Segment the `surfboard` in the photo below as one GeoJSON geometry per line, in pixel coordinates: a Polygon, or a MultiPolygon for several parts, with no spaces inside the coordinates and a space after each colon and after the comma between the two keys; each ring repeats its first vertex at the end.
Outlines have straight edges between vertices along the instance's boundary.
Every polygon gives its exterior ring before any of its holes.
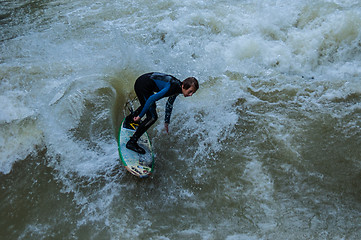
{"type": "Polygon", "coordinates": [[[132,129],[126,128],[124,125],[125,117],[121,124],[119,129],[118,140],[118,148],[121,161],[125,168],[132,174],[140,178],[145,178],[152,174],[154,169],[154,157],[152,148],[150,140],[147,133],[144,133],[138,141],[139,146],[143,148],[147,152],[144,154],[140,154],[131,150],[126,148],[126,144],[130,138],[134,133],[137,127],[137,124],[132,124],[132,129]]]}

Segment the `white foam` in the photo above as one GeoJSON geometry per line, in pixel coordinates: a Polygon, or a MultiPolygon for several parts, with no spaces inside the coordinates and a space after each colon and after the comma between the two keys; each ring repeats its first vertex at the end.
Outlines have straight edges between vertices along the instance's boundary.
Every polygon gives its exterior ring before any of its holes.
{"type": "MultiPolygon", "coordinates": [[[[297,152],[292,143],[294,131],[285,129],[295,123],[287,118],[289,106],[299,105],[298,110],[307,116],[319,110],[330,111],[329,103],[360,92],[360,9],[355,1],[294,1],[290,2],[272,1],[186,1],[152,1],[98,2],[85,1],[68,4],[58,1],[43,11],[38,20],[24,22],[25,29],[12,29],[17,36],[1,45],[1,81],[11,85],[1,89],[0,103],[1,145],[1,171],[8,174],[14,161],[24,159],[38,145],[46,146],[49,165],[55,169],[54,175],[63,184],[63,192],[74,194],[74,202],[81,210],[78,226],[99,222],[111,228],[112,233],[128,237],[139,234],[152,224],[150,212],[145,210],[144,226],[129,225],[131,211],[125,211],[121,218],[113,213],[115,202],[130,200],[118,197],[129,188],[144,189],[134,181],[125,181],[125,172],[117,171],[116,176],[109,176],[118,164],[118,155],[113,120],[120,111],[112,111],[116,97],[126,98],[132,89],[133,77],[148,71],[164,71],[183,79],[191,74],[200,80],[201,88],[191,99],[178,98],[172,116],[171,137],[177,139],[179,150],[188,149],[180,158],[197,167],[198,171],[190,172],[191,176],[184,176],[200,183],[207,182],[206,176],[213,171],[206,162],[225,150],[230,142],[236,146],[243,133],[235,131],[237,125],[245,120],[240,115],[259,116],[270,136],[296,156],[297,152]],[[273,102],[266,95],[280,98],[273,102]],[[119,77],[118,72],[130,73],[119,77]],[[112,87],[106,80],[112,78],[112,87]],[[92,190],[92,184],[101,186],[92,190]],[[285,111],[273,113],[273,109],[285,111]]],[[[263,165],[254,143],[261,140],[262,136],[251,136],[244,149],[237,150],[250,162],[245,162],[245,172],[240,177],[248,183],[243,186],[225,186],[236,197],[249,198],[246,203],[252,213],[258,214],[253,226],[264,237],[276,226],[275,221],[283,216],[278,215],[272,176],[263,165]]],[[[176,204],[181,207],[194,209],[209,207],[209,202],[202,200],[202,191],[191,191],[174,180],[166,183],[169,190],[160,199],[169,201],[167,208],[176,204]],[[198,201],[191,201],[201,195],[198,201]]],[[[203,221],[206,226],[184,229],[184,235],[191,235],[198,231],[211,235],[211,223],[203,221]]],[[[236,233],[227,239],[249,239],[256,238],[252,233],[236,233]]],[[[359,103],[345,107],[341,106],[344,116],[360,109],[359,103]]],[[[47,227],[33,225],[25,231],[47,232],[47,227]]],[[[359,133],[359,126],[353,122],[346,126],[359,133]]],[[[294,225],[302,225],[302,218],[294,217],[294,225]]],[[[163,127],[162,118],[165,111],[161,108],[159,126],[163,127]]],[[[160,186],[166,174],[158,174],[160,186]]],[[[291,166],[283,164],[284,171],[292,171],[291,166]]]]}
{"type": "Polygon", "coordinates": [[[37,145],[42,145],[42,132],[37,125],[36,120],[32,119],[25,119],[23,120],[19,120],[15,122],[4,124],[2,124],[0,132],[0,172],[7,174],[11,171],[12,165],[17,161],[22,160],[34,151],[37,145]]]}
{"type": "Polygon", "coordinates": [[[11,171],[11,167],[16,161],[24,159],[27,155],[31,154],[37,145],[41,144],[42,140],[42,132],[37,125],[36,112],[25,104],[26,98],[26,93],[18,90],[10,90],[3,93],[5,94],[0,96],[0,123],[1,127],[0,142],[0,172],[7,174],[11,171]]]}

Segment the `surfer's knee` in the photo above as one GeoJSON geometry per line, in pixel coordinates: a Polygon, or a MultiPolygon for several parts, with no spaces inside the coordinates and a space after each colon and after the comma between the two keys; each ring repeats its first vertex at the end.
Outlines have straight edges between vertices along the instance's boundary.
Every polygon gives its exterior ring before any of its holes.
{"type": "Polygon", "coordinates": [[[151,126],[157,121],[158,117],[157,115],[153,116],[147,116],[147,117],[144,121],[142,125],[147,129],[151,126]]]}

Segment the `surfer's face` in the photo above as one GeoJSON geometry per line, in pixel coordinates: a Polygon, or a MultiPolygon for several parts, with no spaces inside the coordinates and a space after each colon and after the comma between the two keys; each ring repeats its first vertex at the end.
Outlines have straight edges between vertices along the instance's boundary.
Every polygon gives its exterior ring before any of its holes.
{"type": "Polygon", "coordinates": [[[182,84],[182,92],[184,97],[188,97],[193,95],[196,91],[194,86],[192,86],[187,89],[184,88],[182,84]]]}

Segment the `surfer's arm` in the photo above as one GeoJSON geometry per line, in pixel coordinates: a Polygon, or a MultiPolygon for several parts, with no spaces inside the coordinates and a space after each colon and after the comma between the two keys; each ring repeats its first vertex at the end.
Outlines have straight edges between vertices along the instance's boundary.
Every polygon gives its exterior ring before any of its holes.
{"type": "Polygon", "coordinates": [[[154,94],[148,98],[140,114],[139,115],[140,118],[142,118],[153,104],[160,99],[163,98],[168,91],[170,87],[170,84],[168,85],[160,91],[158,93],[154,94]]]}
{"type": "Polygon", "coordinates": [[[174,96],[169,97],[166,104],[165,113],[165,124],[169,124],[170,123],[170,119],[173,107],[173,104],[177,96],[178,95],[174,95],[174,96]]]}

